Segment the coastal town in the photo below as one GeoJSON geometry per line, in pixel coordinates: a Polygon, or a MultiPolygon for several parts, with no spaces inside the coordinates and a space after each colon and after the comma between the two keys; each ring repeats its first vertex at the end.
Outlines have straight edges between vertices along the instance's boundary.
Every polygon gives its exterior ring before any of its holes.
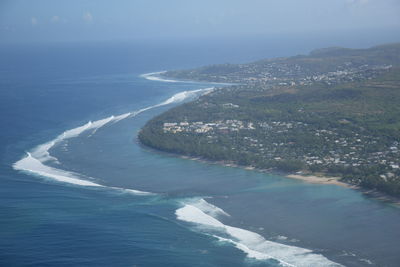
{"type": "Polygon", "coordinates": [[[220,82],[225,82],[241,84],[251,84],[264,87],[283,86],[287,86],[310,85],[316,82],[321,82],[330,85],[338,84],[346,82],[350,82],[359,81],[367,79],[371,79],[393,67],[390,65],[369,65],[367,64],[356,66],[350,62],[346,62],[342,65],[333,70],[328,72],[314,71],[308,70],[298,64],[274,63],[263,64],[262,66],[252,64],[246,65],[238,65],[235,72],[218,75],[209,74],[197,76],[197,79],[205,79],[220,82]]]}
{"type": "Polygon", "coordinates": [[[163,132],[175,134],[179,133],[196,134],[205,137],[210,145],[214,143],[218,145],[219,140],[218,135],[223,134],[236,141],[230,142],[235,145],[225,149],[237,150],[259,156],[266,160],[281,161],[288,158],[300,160],[310,169],[328,169],[334,166],[347,167],[357,167],[369,164],[378,165],[381,171],[380,178],[386,180],[399,174],[400,168],[400,140],[384,146],[378,144],[380,139],[373,136],[356,133],[341,135],[339,129],[330,130],[314,128],[306,123],[293,121],[287,122],[280,121],[262,122],[255,123],[236,120],[206,122],[199,121],[193,122],[163,122],[163,132]],[[303,142],[299,144],[293,140],[297,138],[291,135],[307,135],[313,136],[313,142],[308,146],[303,142]],[[263,133],[262,137],[254,135],[255,130],[263,133]]]}
{"type": "Polygon", "coordinates": [[[233,85],[215,90],[190,103],[172,109],[148,122],[139,135],[141,142],[151,147],[170,152],[261,169],[284,171],[289,173],[316,174],[338,177],[344,182],[363,187],[382,191],[396,196],[400,195],[400,108],[400,67],[399,44],[361,50],[342,49],[338,48],[314,52],[309,55],[260,61],[247,64],[229,64],[215,65],[192,70],[165,72],[163,76],[176,79],[232,83],[233,85]]]}
{"type": "Polygon", "coordinates": [[[187,122],[171,123],[164,123],[163,128],[164,132],[169,132],[176,133],[180,132],[195,133],[201,133],[216,132],[225,133],[236,132],[240,130],[245,130],[243,129],[251,130],[255,129],[252,123],[244,123],[243,121],[235,120],[228,120],[224,121],[219,121],[207,123],[204,123],[200,121],[191,123],[187,122]]]}
{"type": "Polygon", "coordinates": [[[288,58],[268,59],[246,64],[227,64],[215,65],[194,70],[176,71],[169,71],[163,74],[167,77],[173,77],[179,79],[241,84],[254,85],[263,87],[286,86],[302,86],[311,85],[316,82],[332,85],[350,82],[355,82],[374,78],[393,67],[393,64],[382,64],[381,60],[373,60],[367,61],[361,56],[342,56],[335,58],[334,55],[343,53],[344,54],[348,53],[347,49],[339,48],[330,48],[314,51],[308,56],[299,56],[288,58]],[[333,56],[328,58],[325,53],[333,56]]]}

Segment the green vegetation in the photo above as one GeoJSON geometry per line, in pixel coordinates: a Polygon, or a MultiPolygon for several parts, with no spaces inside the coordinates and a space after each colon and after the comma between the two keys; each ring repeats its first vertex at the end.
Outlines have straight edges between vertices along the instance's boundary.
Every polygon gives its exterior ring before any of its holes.
{"type": "Polygon", "coordinates": [[[267,59],[247,64],[225,64],[208,66],[196,69],[189,70],[171,71],[166,72],[164,76],[177,79],[188,80],[241,83],[246,84],[255,83],[261,86],[290,85],[308,85],[317,81],[321,81],[327,84],[331,84],[355,81],[359,81],[368,78],[392,65],[398,65],[400,62],[400,44],[391,44],[373,47],[368,49],[361,49],[331,48],[315,50],[308,55],[302,55],[286,58],[267,59]]]}
{"type": "MultiPolygon", "coordinates": [[[[400,45],[387,45],[364,50],[338,49],[319,50],[308,56],[300,56],[286,59],[270,60],[260,62],[289,62],[301,60],[305,62],[285,70],[288,74],[263,80],[257,74],[265,72],[265,64],[254,67],[254,71],[242,73],[239,80],[242,84],[218,89],[194,101],[174,108],[149,121],[139,134],[140,141],[147,146],[169,152],[264,169],[275,169],[289,172],[318,173],[342,177],[343,181],[399,196],[400,188],[400,45]],[[307,69],[307,73],[297,72],[297,76],[289,75],[300,69],[307,69]],[[343,61],[353,69],[343,70],[343,61]],[[318,69],[319,73],[308,73],[312,69],[318,69]],[[325,72],[327,70],[338,75],[331,75],[325,72]],[[313,79],[306,79],[311,75],[313,79]]],[[[239,68],[234,65],[225,70],[223,65],[188,71],[179,72],[181,76],[191,72],[192,78],[205,79],[202,75],[196,76],[195,72],[204,73],[204,69],[213,70],[206,75],[213,75],[208,80],[222,80],[232,82],[230,71],[237,73],[239,68]]]]}

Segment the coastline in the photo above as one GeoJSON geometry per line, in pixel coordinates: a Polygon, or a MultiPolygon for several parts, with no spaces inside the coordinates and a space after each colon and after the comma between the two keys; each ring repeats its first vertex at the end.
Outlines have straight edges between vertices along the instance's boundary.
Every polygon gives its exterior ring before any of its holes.
{"type": "MultiPolygon", "coordinates": [[[[400,209],[400,197],[395,197],[373,189],[369,189],[365,188],[352,184],[341,181],[339,177],[334,177],[312,174],[296,174],[275,172],[271,169],[259,169],[252,166],[243,166],[232,163],[221,162],[217,161],[212,161],[207,159],[192,157],[181,155],[175,154],[180,158],[192,160],[201,162],[229,167],[239,168],[251,171],[255,171],[263,173],[272,174],[278,174],[288,179],[292,179],[301,181],[309,184],[332,185],[338,186],[358,191],[368,198],[374,199],[385,203],[394,205],[400,209]]],[[[171,154],[171,153],[161,151],[161,152],[171,154]]]]}
{"type": "MultiPolygon", "coordinates": [[[[139,145],[152,150],[158,153],[163,153],[174,156],[179,158],[192,160],[210,164],[219,165],[227,167],[241,168],[247,170],[271,174],[277,173],[285,178],[298,180],[307,183],[311,184],[334,185],[359,191],[365,196],[385,203],[394,204],[395,206],[400,208],[400,197],[393,196],[373,189],[364,188],[360,186],[348,183],[340,180],[340,177],[331,177],[318,174],[283,173],[270,169],[261,169],[251,166],[245,166],[239,165],[233,162],[225,161],[215,161],[199,157],[190,156],[174,153],[163,151],[146,145],[141,142],[137,134],[136,138],[139,145]]],[[[200,81],[169,80],[165,77],[159,75],[168,72],[166,71],[162,71],[160,72],[156,72],[144,74],[140,76],[146,79],[164,82],[198,82],[200,81]]],[[[225,85],[232,85],[234,84],[229,84],[209,82],[210,83],[225,85]]]]}
{"type": "Polygon", "coordinates": [[[344,187],[349,188],[358,188],[354,185],[353,185],[340,181],[340,178],[338,177],[319,176],[312,174],[308,175],[302,174],[289,174],[284,177],[286,177],[292,179],[300,180],[309,183],[314,184],[318,184],[335,185],[344,187]]]}
{"type": "Polygon", "coordinates": [[[254,171],[262,173],[271,174],[276,174],[288,179],[292,179],[304,182],[309,184],[332,185],[338,186],[350,189],[355,190],[361,193],[366,197],[372,199],[382,202],[386,204],[390,204],[400,209],[400,197],[395,197],[373,189],[369,189],[361,187],[357,185],[352,184],[341,181],[339,177],[334,177],[312,174],[283,173],[269,169],[259,169],[252,166],[243,166],[236,164],[232,162],[220,161],[214,161],[207,159],[199,157],[190,156],[174,153],[163,151],[146,145],[141,142],[136,135],[136,140],[137,144],[143,148],[151,151],[156,153],[168,155],[187,160],[190,160],[208,164],[224,166],[224,167],[239,168],[250,171],[254,171]]]}

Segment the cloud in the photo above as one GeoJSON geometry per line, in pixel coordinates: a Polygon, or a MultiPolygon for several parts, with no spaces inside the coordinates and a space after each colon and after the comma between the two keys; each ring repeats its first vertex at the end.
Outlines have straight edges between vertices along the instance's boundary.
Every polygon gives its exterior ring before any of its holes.
{"type": "Polygon", "coordinates": [[[90,12],[86,12],[83,16],[84,17],[82,17],[85,22],[90,23],[93,21],[93,17],[91,13],[90,12]]]}
{"type": "Polygon", "coordinates": [[[31,23],[34,27],[35,26],[38,24],[38,19],[36,17],[32,17],[31,19],[31,23]]]}
{"type": "Polygon", "coordinates": [[[52,17],[51,20],[52,23],[58,23],[60,21],[60,17],[55,15],[55,16],[52,17]]]}

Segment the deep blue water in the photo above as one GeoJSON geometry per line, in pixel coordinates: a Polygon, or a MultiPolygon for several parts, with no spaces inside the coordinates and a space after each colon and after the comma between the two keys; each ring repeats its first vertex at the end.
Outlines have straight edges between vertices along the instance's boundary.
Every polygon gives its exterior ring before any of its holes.
{"type": "Polygon", "coordinates": [[[0,67],[0,112],[1,116],[0,147],[0,266],[280,266],[276,259],[256,260],[237,248],[233,242],[220,240],[214,236],[229,239],[228,234],[218,229],[188,222],[177,218],[176,212],[201,198],[227,212],[231,216],[213,216],[224,224],[251,231],[270,241],[267,248],[248,245],[252,248],[277,254],[281,260],[299,262],[294,266],[317,266],[318,255],[322,255],[321,265],[335,262],[347,266],[398,266],[400,259],[398,245],[400,238],[400,209],[368,198],[356,191],[335,186],[305,184],[279,176],[191,161],[152,151],[137,144],[136,134],[146,121],[173,105],[151,109],[138,115],[61,142],[49,151],[60,161],[48,163],[53,167],[81,174],[106,187],[87,187],[58,182],[48,178],[14,170],[11,165],[37,146],[53,139],[65,131],[96,120],[137,110],[160,103],[179,92],[209,87],[208,84],[184,83],[169,83],[145,80],[140,74],[168,69],[185,68],[220,62],[240,62],[257,58],[296,54],[310,47],[293,47],[264,46],[244,51],[235,46],[225,50],[226,44],[205,45],[195,44],[82,44],[2,47],[0,67]],[[109,187],[126,188],[157,193],[153,195],[140,196],[109,187]],[[297,248],[312,249],[310,262],[292,252],[297,248]],[[288,250],[277,247],[278,252],[270,252],[276,244],[286,244],[288,250]]]}

